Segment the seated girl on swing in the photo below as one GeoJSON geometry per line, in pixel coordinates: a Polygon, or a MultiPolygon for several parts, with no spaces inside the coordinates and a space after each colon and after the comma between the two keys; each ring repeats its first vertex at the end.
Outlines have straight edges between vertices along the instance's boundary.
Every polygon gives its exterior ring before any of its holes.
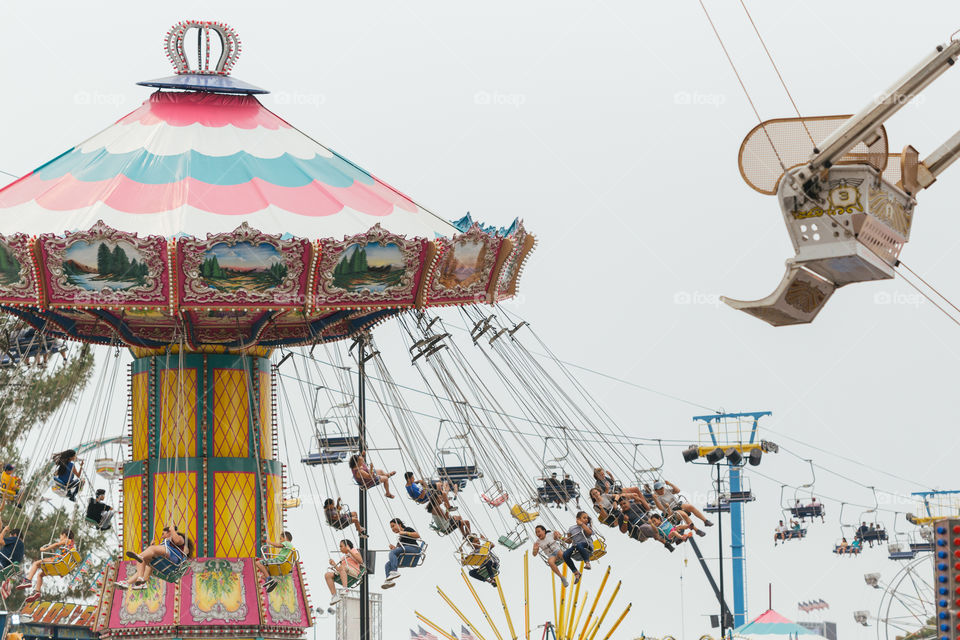
{"type": "Polygon", "coordinates": [[[83,483],[81,472],[83,461],[77,462],[77,453],[72,448],[53,455],[53,462],[55,466],[54,475],[54,480],[57,485],[65,490],[66,496],[70,501],[75,502],[77,494],[83,483]]]}
{"type": "Polygon", "coordinates": [[[386,498],[392,498],[396,497],[390,491],[389,483],[388,479],[393,476],[397,472],[388,472],[369,467],[365,461],[365,453],[361,452],[351,456],[349,460],[349,465],[353,477],[356,483],[364,489],[368,489],[382,483],[384,487],[386,498]]]}
{"type": "Polygon", "coordinates": [[[74,537],[73,531],[68,528],[61,531],[58,541],[39,547],[41,552],[50,551],[58,548],[59,552],[56,556],[35,560],[32,564],[30,569],[23,581],[15,588],[19,590],[29,589],[33,585],[33,581],[36,576],[36,584],[34,593],[25,598],[25,602],[34,602],[40,598],[44,575],[43,566],[57,563],[62,561],[75,550],[74,537]]]}
{"type": "Polygon", "coordinates": [[[188,536],[180,533],[175,525],[169,525],[163,528],[160,544],[149,546],[139,554],[129,550],[126,555],[138,563],[136,571],[127,581],[117,581],[117,587],[122,588],[144,589],[153,570],[152,560],[159,558],[163,558],[169,561],[173,566],[178,566],[194,555],[194,543],[188,536]]]}
{"type": "Polygon", "coordinates": [[[331,527],[341,530],[353,525],[361,538],[366,536],[364,529],[360,525],[357,513],[352,511],[344,511],[339,497],[335,504],[332,498],[326,498],[323,505],[325,519],[331,527]]]}
{"type": "Polygon", "coordinates": [[[359,578],[364,563],[362,555],[354,546],[351,540],[344,539],[339,542],[339,550],[342,556],[339,562],[329,559],[332,569],[325,574],[325,580],[331,593],[330,608],[341,601],[341,595],[336,591],[335,580],[336,575],[340,578],[340,584],[344,589],[348,588],[350,578],[359,578]]]}

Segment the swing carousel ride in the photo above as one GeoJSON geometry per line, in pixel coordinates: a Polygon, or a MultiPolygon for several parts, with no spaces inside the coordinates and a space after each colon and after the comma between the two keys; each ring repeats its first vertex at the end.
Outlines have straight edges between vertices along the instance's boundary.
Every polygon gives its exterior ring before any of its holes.
{"type": "MultiPolygon", "coordinates": [[[[40,339],[127,347],[131,353],[123,460],[98,459],[98,471],[119,482],[118,549],[104,564],[93,628],[104,637],[298,637],[313,623],[308,591],[298,553],[278,554],[287,509],[301,506],[300,488],[286,483],[291,448],[302,450],[305,464],[321,470],[307,475],[313,494],[340,497],[333,471],[347,456],[376,455],[365,426],[368,393],[380,409],[392,444],[422,483],[442,489],[447,506],[470,481],[484,481],[483,509],[498,513],[489,537],[509,551],[523,546],[535,521],[560,526],[574,517],[553,515],[579,504],[580,491],[566,469],[601,459],[592,448],[571,448],[571,414],[600,433],[609,421],[593,403],[585,413],[516,338],[528,325],[479,310],[512,297],[535,239],[518,219],[506,228],[483,226],[467,216],[449,223],[275,115],[256,99],[263,90],[229,75],[241,50],[236,32],[224,23],[189,21],[171,27],[164,45],[177,74],[139,84],[157,89],[142,106],[107,128],[0,190],[0,308],[33,328],[40,339]],[[371,330],[392,317],[405,335],[412,364],[436,395],[437,436],[431,443],[379,355],[371,330]],[[525,411],[513,416],[478,376],[441,319],[429,313],[435,307],[459,307],[471,338],[525,411]],[[162,540],[169,526],[194,543],[197,554],[184,561],[155,557],[150,579],[132,582],[140,551],[162,540]],[[280,368],[292,356],[290,385],[304,393],[297,409],[281,383],[280,368]],[[542,454],[532,453],[518,422],[530,423],[544,443],[542,454]],[[334,364],[324,371],[313,351],[318,345],[334,364]],[[268,590],[258,579],[258,564],[266,567],[268,590]],[[280,446],[278,423],[284,426],[286,446],[280,446]],[[347,357],[336,343],[350,344],[347,357]]],[[[474,531],[453,546],[455,557],[476,579],[497,583],[498,560],[474,516],[474,531]]],[[[356,536],[364,563],[343,587],[358,587],[365,603],[375,555],[366,535],[356,536]]],[[[396,568],[417,567],[427,558],[423,537],[390,556],[396,568]]],[[[71,576],[83,559],[73,552],[41,571],[46,575],[71,576]]],[[[357,467],[359,522],[368,523],[366,490],[374,487],[357,467]]],[[[606,553],[603,538],[597,534],[581,565],[606,553]]],[[[43,466],[69,431],[64,418],[56,445],[47,438],[43,466]]],[[[97,403],[92,423],[107,431],[108,410],[97,403]]],[[[452,540],[451,530],[435,512],[433,531],[452,540]]],[[[361,637],[371,637],[366,605],[360,612],[361,637]]],[[[604,616],[587,616],[592,638],[599,632],[604,616]]],[[[98,384],[98,393],[109,394],[113,379],[98,384]]],[[[466,505],[461,501],[460,529],[465,532],[466,505]]],[[[53,490],[69,497],[69,483],[53,490]]]]}

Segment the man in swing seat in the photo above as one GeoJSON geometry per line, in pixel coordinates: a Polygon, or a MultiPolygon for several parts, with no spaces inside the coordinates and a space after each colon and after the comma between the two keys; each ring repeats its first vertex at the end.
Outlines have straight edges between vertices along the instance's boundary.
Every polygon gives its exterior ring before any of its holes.
{"type": "Polygon", "coordinates": [[[162,529],[161,543],[147,547],[142,553],[138,554],[132,551],[127,551],[127,557],[134,560],[138,563],[137,569],[133,576],[126,581],[119,581],[115,584],[121,589],[144,589],[154,569],[152,562],[158,558],[163,558],[176,567],[178,567],[189,558],[194,556],[194,542],[187,536],[180,533],[175,525],[168,525],[162,529]]]}

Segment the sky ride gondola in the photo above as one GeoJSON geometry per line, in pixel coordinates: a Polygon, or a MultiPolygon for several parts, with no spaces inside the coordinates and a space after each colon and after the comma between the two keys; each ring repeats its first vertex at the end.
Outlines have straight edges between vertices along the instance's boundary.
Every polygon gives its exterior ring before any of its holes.
{"type": "Polygon", "coordinates": [[[569,436],[568,432],[564,426],[563,431],[564,453],[552,458],[547,458],[550,439],[555,439],[551,436],[544,437],[544,446],[541,458],[542,462],[543,474],[536,479],[541,484],[537,488],[536,503],[552,507],[568,509],[568,502],[573,500],[579,509],[580,488],[578,483],[567,473],[562,466],[569,456],[569,436]]]}
{"type": "Polygon", "coordinates": [[[786,271],[776,291],[759,301],[721,300],[776,327],[812,322],[836,290],[848,284],[894,278],[903,246],[909,240],[918,192],[929,187],[960,154],[960,137],[954,135],[921,162],[918,151],[908,144],[901,153],[890,153],[884,122],[953,64],[960,53],[960,41],[952,40],[933,51],[887,91],[875,97],[861,112],[853,116],[804,117],[763,121],[746,135],[740,149],[739,164],[742,177],[753,190],[776,196],[796,254],[786,263],[786,271]]]}

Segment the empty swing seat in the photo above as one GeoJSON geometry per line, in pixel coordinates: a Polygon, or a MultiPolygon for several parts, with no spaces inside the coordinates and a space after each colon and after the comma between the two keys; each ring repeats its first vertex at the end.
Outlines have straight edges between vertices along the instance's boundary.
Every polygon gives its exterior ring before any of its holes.
{"type": "MultiPolygon", "coordinates": [[[[437,470],[440,479],[456,483],[464,483],[467,481],[482,478],[484,474],[474,465],[459,465],[455,466],[438,467],[437,470]]],[[[466,486],[464,484],[460,487],[466,486]]]]}
{"type": "MultiPolygon", "coordinates": [[[[283,550],[269,545],[264,545],[261,549],[263,558],[262,562],[270,576],[277,577],[289,575],[298,561],[298,551],[292,550],[283,558],[283,550]]],[[[187,565],[186,561],[180,564],[187,565]]]]}
{"type": "Polygon", "coordinates": [[[420,566],[425,559],[426,554],[427,542],[421,541],[416,545],[401,545],[402,551],[397,560],[397,564],[398,568],[414,568],[420,566]]]}
{"type": "Polygon", "coordinates": [[[352,588],[358,584],[367,574],[367,570],[365,566],[360,566],[358,576],[353,576],[347,573],[347,584],[343,586],[339,572],[334,571],[334,575],[333,579],[335,583],[347,588],[352,588]]]}
{"type": "Polygon", "coordinates": [[[709,502],[704,506],[703,511],[710,513],[728,513],[730,510],[730,502],[724,499],[711,503],[709,502]]]}
{"type": "Polygon", "coordinates": [[[511,516],[521,523],[529,523],[535,521],[539,516],[539,511],[531,511],[518,504],[514,504],[510,510],[511,516]]]}
{"type": "Polygon", "coordinates": [[[502,493],[490,495],[483,493],[481,495],[482,500],[487,503],[490,507],[494,508],[502,505],[510,498],[506,492],[502,492],[502,493]]]}
{"type": "Polygon", "coordinates": [[[80,554],[75,548],[64,555],[57,552],[41,552],[41,558],[42,562],[40,567],[45,576],[57,576],[62,577],[72,573],[83,560],[80,554]]]}
{"type": "Polygon", "coordinates": [[[285,509],[290,509],[300,507],[302,503],[300,497],[291,497],[285,498],[282,502],[282,507],[285,509]]]}
{"type": "Polygon", "coordinates": [[[123,463],[110,458],[99,458],[95,460],[95,468],[98,475],[108,480],[116,479],[122,476],[123,463]]]}
{"type": "Polygon", "coordinates": [[[18,575],[21,571],[21,563],[13,563],[5,567],[0,568],[0,583],[4,582],[14,576],[18,575]]]}
{"type": "Polygon", "coordinates": [[[518,528],[508,534],[502,535],[498,538],[498,543],[510,550],[515,550],[521,547],[528,539],[526,532],[523,528],[518,527],[518,528]]]}
{"type": "Polygon", "coordinates": [[[607,554],[607,547],[605,541],[602,537],[597,536],[593,541],[593,550],[590,557],[590,561],[595,561],[601,558],[607,554]]]}
{"type": "Polygon", "coordinates": [[[302,463],[309,466],[314,466],[324,464],[338,464],[344,461],[347,455],[347,451],[321,451],[317,452],[311,452],[306,456],[300,459],[302,463]]]}
{"type": "Polygon", "coordinates": [[[338,436],[328,436],[324,437],[318,436],[317,439],[319,447],[322,451],[331,452],[341,452],[345,453],[359,450],[359,438],[355,436],[343,435],[338,436]]]}
{"type": "Polygon", "coordinates": [[[734,503],[741,503],[755,501],[755,498],[750,490],[745,490],[743,491],[731,491],[728,498],[729,502],[734,503]]]}

